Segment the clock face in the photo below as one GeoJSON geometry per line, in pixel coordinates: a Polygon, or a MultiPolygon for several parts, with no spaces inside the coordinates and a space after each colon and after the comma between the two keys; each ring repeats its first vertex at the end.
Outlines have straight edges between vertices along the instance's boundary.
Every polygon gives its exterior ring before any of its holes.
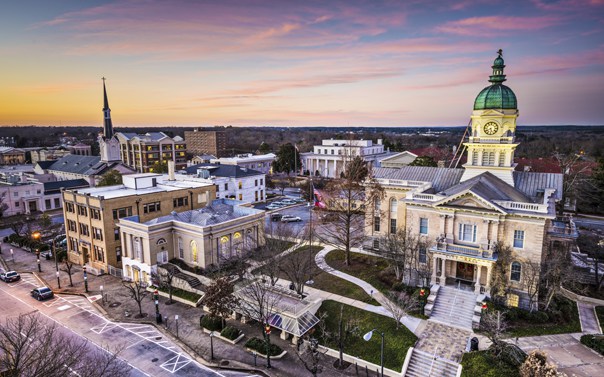
{"type": "Polygon", "coordinates": [[[497,123],[491,122],[489,122],[484,125],[484,132],[488,135],[492,135],[496,133],[498,129],[498,127],[497,123]]]}

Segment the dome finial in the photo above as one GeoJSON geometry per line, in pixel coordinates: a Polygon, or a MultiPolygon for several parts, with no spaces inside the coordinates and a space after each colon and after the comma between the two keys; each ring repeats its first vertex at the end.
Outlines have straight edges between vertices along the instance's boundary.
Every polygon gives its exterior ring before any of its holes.
{"type": "Polygon", "coordinates": [[[503,53],[502,49],[499,49],[497,53],[498,53],[499,57],[502,57],[503,53]]]}
{"type": "Polygon", "coordinates": [[[504,73],[503,75],[505,65],[502,56],[503,52],[500,48],[497,53],[498,55],[494,61],[492,67],[492,74],[489,78],[489,82],[493,84],[500,84],[506,80],[504,73]]]}

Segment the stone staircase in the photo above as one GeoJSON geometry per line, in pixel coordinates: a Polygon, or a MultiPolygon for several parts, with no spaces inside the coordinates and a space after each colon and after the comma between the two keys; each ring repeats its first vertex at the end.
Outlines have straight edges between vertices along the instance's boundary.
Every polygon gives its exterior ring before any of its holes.
{"type": "Polygon", "coordinates": [[[411,355],[404,376],[407,377],[456,377],[458,373],[458,369],[460,368],[459,364],[417,349],[410,349],[411,355]]]}
{"type": "Polygon", "coordinates": [[[163,264],[159,267],[168,271],[176,278],[181,280],[185,282],[193,289],[199,291],[204,291],[204,286],[201,281],[197,278],[189,274],[182,272],[177,266],[170,263],[165,263],[167,264],[163,264]]]}
{"type": "Polygon", "coordinates": [[[467,329],[472,329],[475,312],[475,308],[477,300],[477,296],[472,292],[457,289],[450,287],[442,286],[438,289],[438,293],[430,314],[430,319],[446,324],[467,329]]]}

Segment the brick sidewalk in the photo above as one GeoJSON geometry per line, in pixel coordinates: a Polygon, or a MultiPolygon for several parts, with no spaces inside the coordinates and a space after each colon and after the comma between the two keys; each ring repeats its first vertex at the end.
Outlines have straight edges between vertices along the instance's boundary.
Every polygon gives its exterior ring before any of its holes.
{"type": "MultiPolygon", "coordinates": [[[[254,371],[253,373],[275,376],[302,376],[310,374],[299,361],[291,342],[281,340],[276,331],[271,337],[271,342],[276,344],[289,353],[281,360],[271,360],[272,369],[268,370],[264,367],[266,360],[258,358],[256,369],[254,365],[254,357],[244,349],[243,345],[247,339],[254,336],[262,338],[260,325],[243,324],[234,320],[228,320],[228,324],[242,330],[247,336],[235,346],[214,338],[214,351],[215,361],[210,364],[210,337],[202,331],[199,325],[199,318],[205,312],[200,308],[196,308],[176,302],[170,305],[166,304],[168,298],[160,297],[159,302],[160,313],[168,318],[168,326],[157,325],[158,329],[172,338],[191,353],[201,363],[210,366],[254,371]],[[178,339],[176,339],[176,326],[175,315],[179,315],[178,326],[178,339]]],[[[88,273],[88,297],[101,296],[100,286],[103,285],[103,292],[107,300],[104,304],[98,300],[95,304],[111,321],[128,322],[142,322],[155,324],[155,307],[151,292],[143,301],[142,310],[147,316],[142,319],[135,319],[134,315],[138,314],[138,307],[135,301],[129,297],[119,278],[110,275],[96,276],[88,273]],[[129,317],[125,316],[125,311],[129,311],[129,317]]],[[[34,272],[57,293],[85,294],[82,266],[75,265],[72,270],[73,287],[69,287],[69,278],[63,266],[59,265],[62,290],[58,288],[54,260],[41,259],[42,273],[37,273],[36,255],[17,247],[2,243],[2,255],[8,267],[19,272],[34,272]],[[9,251],[12,247],[14,251],[14,261],[9,251]]],[[[327,358],[323,363],[324,369],[321,376],[355,376],[354,364],[342,372],[332,367],[334,359],[327,358]]]]}

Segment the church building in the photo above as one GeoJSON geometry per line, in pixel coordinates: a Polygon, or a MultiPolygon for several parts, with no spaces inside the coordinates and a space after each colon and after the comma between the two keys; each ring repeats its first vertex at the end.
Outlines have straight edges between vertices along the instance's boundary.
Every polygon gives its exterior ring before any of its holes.
{"type": "Polygon", "coordinates": [[[423,239],[426,247],[420,248],[415,259],[416,267],[404,278],[406,283],[412,284],[462,288],[478,297],[490,296],[494,268],[499,258],[496,244],[508,246],[512,251],[510,266],[506,266],[507,276],[507,305],[526,307],[534,304],[534,298],[530,302],[528,293],[534,280],[527,276],[529,267],[542,264],[560,230],[555,211],[556,203],[562,196],[562,174],[515,171],[514,152],[518,144],[516,140],[516,124],[518,113],[517,99],[512,89],[505,85],[504,62],[501,49],[493,64],[488,86],[479,93],[474,102],[469,136],[464,144],[467,160],[462,169],[406,166],[399,168],[373,168],[373,174],[385,189],[386,197],[376,204],[371,225],[367,228],[368,236],[367,246],[378,251],[383,247],[387,236],[402,228],[423,239]]]}

